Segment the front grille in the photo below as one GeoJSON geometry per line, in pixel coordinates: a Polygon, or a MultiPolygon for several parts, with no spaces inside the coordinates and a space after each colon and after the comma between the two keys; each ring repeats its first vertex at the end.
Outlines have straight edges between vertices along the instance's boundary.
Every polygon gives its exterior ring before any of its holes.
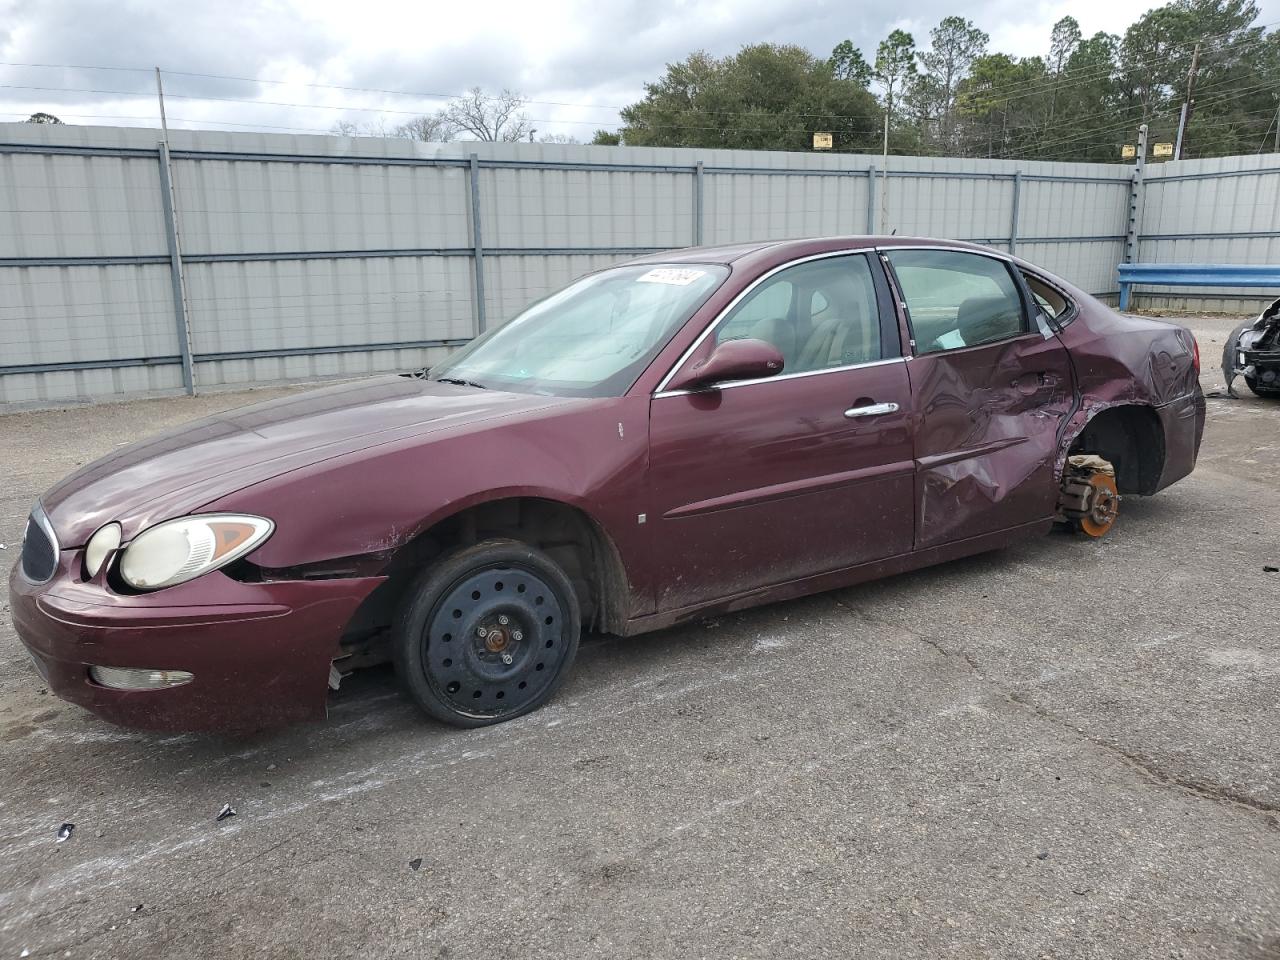
{"type": "Polygon", "coordinates": [[[43,583],[52,578],[57,566],[58,548],[46,519],[42,524],[43,516],[33,512],[28,521],[21,556],[22,570],[27,579],[36,583],[43,583]]]}

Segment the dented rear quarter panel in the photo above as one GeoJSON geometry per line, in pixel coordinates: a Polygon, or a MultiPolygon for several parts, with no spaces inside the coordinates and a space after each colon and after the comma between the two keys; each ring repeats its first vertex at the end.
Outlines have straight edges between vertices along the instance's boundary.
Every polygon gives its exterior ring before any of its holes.
{"type": "MultiPolygon", "coordinates": [[[[1057,278],[1053,280],[1076,300],[1080,312],[1059,335],[1072,356],[1080,397],[1079,409],[1071,416],[1064,429],[1056,463],[1059,474],[1072,445],[1091,420],[1110,408],[1132,405],[1149,407],[1156,413],[1164,434],[1165,466],[1156,489],[1163,488],[1191,472],[1197,456],[1203,425],[1204,402],[1195,362],[1195,342],[1190,330],[1177,324],[1154,319],[1119,314],[1086,293],[1057,278]]],[[[1027,268],[1043,273],[1027,263],[1027,268]]]]}

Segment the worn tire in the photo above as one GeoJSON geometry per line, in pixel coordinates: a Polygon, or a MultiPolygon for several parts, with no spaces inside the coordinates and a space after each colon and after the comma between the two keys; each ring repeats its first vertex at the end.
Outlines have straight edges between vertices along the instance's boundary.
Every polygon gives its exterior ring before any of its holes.
{"type": "Polygon", "coordinates": [[[537,709],[553,695],[567,676],[578,651],[581,625],[579,605],[569,578],[545,553],[523,542],[494,538],[446,555],[422,573],[408,588],[393,629],[392,650],[396,670],[414,700],[430,716],[451,725],[472,729],[506,721],[537,709]]]}

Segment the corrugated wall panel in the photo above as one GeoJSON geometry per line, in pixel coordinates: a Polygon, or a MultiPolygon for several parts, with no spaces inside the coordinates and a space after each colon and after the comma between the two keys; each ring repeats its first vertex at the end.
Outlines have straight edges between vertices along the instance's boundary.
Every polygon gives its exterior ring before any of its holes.
{"type": "Polygon", "coordinates": [[[175,160],[174,177],[185,254],[415,249],[468,246],[470,206],[463,170],[455,167],[430,167],[175,160]]]}
{"type": "Polygon", "coordinates": [[[888,230],[909,236],[932,236],[956,239],[1004,239],[1009,237],[1012,219],[1013,180],[962,179],[945,177],[913,178],[891,176],[888,181],[888,230]]]}
{"type": "Polygon", "coordinates": [[[187,265],[188,299],[193,351],[198,354],[463,338],[472,336],[472,285],[470,259],[463,257],[400,257],[203,263],[187,265]]]}
{"type": "Polygon", "coordinates": [[[704,243],[710,244],[816,236],[859,234],[866,233],[867,181],[866,173],[854,172],[847,176],[784,176],[765,174],[704,174],[704,243]]]}
{"type": "Polygon", "coordinates": [[[91,257],[166,254],[167,248],[157,159],[145,158],[96,157],[0,154],[0,257],[91,257]]]}
{"type": "Polygon", "coordinates": [[[175,365],[50,372],[35,374],[0,375],[0,404],[17,407],[85,403],[107,399],[158,393],[172,394],[182,390],[181,369],[176,365],[175,365]]]}
{"type": "MultiPolygon", "coordinates": [[[[1248,171],[1280,171],[1280,157],[1274,154],[1171,162],[1148,167],[1142,207],[1138,262],[1280,264],[1280,174],[1248,171]],[[1236,237],[1213,236],[1225,233],[1262,233],[1274,236],[1236,237]]],[[[1135,290],[1135,305],[1143,309],[1196,310],[1239,313],[1258,311],[1280,293],[1280,289],[1143,287],[1135,290]]]]}
{"type": "Polygon", "coordinates": [[[1123,236],[1126,229],[1127,206],[1129,185],[1127,181],[1113,183],[1050,182],[1037,180],[1025,180],[1021,183],[1019,238],[1086,236],[1123,236]]]}
{"type": "Polygon", "coordinates": [[[0,366],[170,356],[179,354],[168,264],[156,265],[72,266],[8,268],[0,270],[0,366]]]}
{"type": "Polygon", "coordinates": [[[607,172],[543,169],[483,169],[480,174],[482,236],[485,247],[508,248],[629,246],[634,247],[678,247],[693,244],[693,175],[639,172],[607,172]]]}
{"type": "MultiPolygon", "coordinates": [[[[444,348],[359,350],[365,344],[467,339],[475,325],[469,156],[483,163],[479,178],[488,324],[496,326],[575,276],[631,256],[624,248],[676,248],[695,242],[695,164],[703,163],[703,240],[708,243],[865,232],[869,205],[878,228],[883,178],[870,190],[866,171],[885,162],[876,156],[529,144],[426,144],[389,140],[173,130],[170,137],[194,351],[199,356],[250,351],[306,351],[348,346],[348,352],[197,362],[201,388],[328,376],[350,376],[426,363],[444,348]],[[244,260],[251,255],[425,250],[455,254],[244,260]],[[595,255],[538,252],[575,248],[603,250],[595,255]]],[[[154,359],[179,353],[154,130],[49,126],[5,125],[1,141],[59,148],[123,149],[137,156],[0,153],[0,257],[151,257],[159,262],[93,266],[0,266],[0,365],[154,359]]],[[[890,157],[887,226],[899,233],[977,239],[1004,250],[1012,227],[1014,174],[1021,171],[1017,253],[1098,294],[1115,290],[1122,241],[1126,223],[1129,169],[1121,166],[965,159],[890,157]],[[1045,177],[1087,178],[1088,182],[1036,179],[1045,177]]],[[[1247,172],[1280,166],[1280,157],[1246,157],[1152,165],[1148,171],[1140,253],[1143,260],[1280,262],[1280,237],[1212,238],[1213,232],[1277,233],[1280,175],[1247,172]],[[1164,234],[1194,234],[1193,240],[1159,239],[1164,234]],[[1212,179],[1176,179],[1203,172],[1212,179]]],[[[55,402],[105,394],[179,388],[180,367],[172,365],[5,375],[0,390],[4,402],[55,402]]],[[[1231,302],[1231,292],[1182,291],[1187,300],[1231,302]]]]}

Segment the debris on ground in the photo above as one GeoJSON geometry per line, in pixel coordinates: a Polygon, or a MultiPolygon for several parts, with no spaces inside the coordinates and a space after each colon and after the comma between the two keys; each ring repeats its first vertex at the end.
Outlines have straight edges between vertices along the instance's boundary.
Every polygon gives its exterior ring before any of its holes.
{"type": "Polygon", "coordinates": [[[220,822],[231,817],[236,816],[236,812],[232,807],[230,803],[224,803],[216,818],[216,822],[220,822]]]}
{"type": "Polygon", "coordinates": [[[419,870],[423,862],[422,858],[416,858],[408,862],[410,867],[415,872],[419,870]]]}
{"type": "Polygon", "coordinates": [[[140,903],[130,908],[130,913],[135,913],[139,912],[144,908],[144,904],[140,903]]]}
{"type": "Polygon", "coordinates": [[[1036,859],[1043,861],[1048,859],[1050,855],[1048,851],[1041,851],[1036,853],[1036,859]]]}
{"type": "Polygon", "coordinates": [[[1263,565],[1263,572],[1273,573],[1280,572],[1280,567],[1273,565],[1263,565]]]}
{"type": "Polygon", "coordinates": [[[61,843],[69,839],[75,828],[75,824],[64,822],[59,828],[57,834],[56,843],[61,843]]]}

